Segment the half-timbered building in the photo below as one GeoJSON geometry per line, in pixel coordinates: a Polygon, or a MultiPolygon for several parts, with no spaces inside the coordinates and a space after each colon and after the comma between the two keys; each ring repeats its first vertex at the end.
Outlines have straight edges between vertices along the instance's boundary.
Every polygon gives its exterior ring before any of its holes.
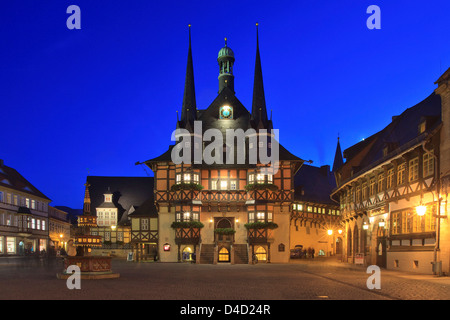
{"type": "Polygon", "coordinates": [[[206,109],[199,109],[196,104],[190,30],[187,67],[181,115],[175,126],[179,130],[174,133],[178,143],[159,156],[143,162],[154,172],[154,199],[158,215],[158,253],[162,262],[193,261],[200,263],[250,263],[255,259],[266,262],[288,262],[290,258],[290,247],[298,243],[307,243],[304,239],[293,240],[291,224],[302,227],[309,223],[308,228],[324,228],[324,222],[329,223],[330,219],[319,219],[327,216],[332,220],[338,209],[330,203],[328,190],[326,203],[307,201],[301,197],[295,203],[295,176],[305,161],[279,145],[276,171],[268,163],[250,161],[251,152],[263,147],[268,154],[273,154],[273,144],[277,142],[273,130],[272,117],[268,115],[265,99],[258,39],[257,35],[253,96],[251,111],[247,110],[237,97],[234,89],[234,53],[225,40],[225,46],[219,52],[217,60],[219,67],[219,94],[206,109]],[[224,159],[237,160],[238,140],[227,141],[227,129],[252,133],[242,141],[246,151],[244,161],[210,162],[203,158],[196,162],[195,152],[203,153],[214,148],[212,139],[202,139],[210,129],[217,129],[222,135],[224,143],[211,153],[216,157],[223,152],[224,159]],[[177,162],[172,158],[179,153],[194,155],[191,162],[177,162]],[[306,208],[314,202],[314,210],[320,207],[321,212],[303,213],[299,208],[303,200],[306,208]],[[293,211],[293,203],[297,205],[293,211]]]}
{"type": "Polygon", "coordinates": [[[49,227],[48,207],[51,200],[40,191],[16,170],[4,164],[4,160],[0,159],[0,256],[7,255],[22,255],[32,253],[37,253],[48,250],[49,240],[49,227]]]}
{"type": "MultiPolygon", "coordinates": [[[[107,254],[124,257],[133,250],[132,237],[132,225],[131,214],[138,210],[141,205],[145,203],[148,199],[153,199],[153,177],[126,177],[88,176],[86,181],[83,211],[97,218],[97,227],[92,227],[90,231],[92,235],[102,236],[102,247],[93,249],[95,254],[107,254]]],[[[140,209],[141,215],[148,214],[140,209]]]]}
{"type": "Polygon", "coordinates": [[[448,80],[450,71],[448,71],[436,82],[439,88],[424,100],[397,116],[392,117],[392,121],[387,127],[344,151],[345,162],[336,172],[337,187],[331,196],[340,203],[340,211],[345,222],[344,239],[344,257],[346,261],[377,265],[385,268],[429,273],[436,272],[449,271],[449,255],[447,205],[447,183],[449,174],[450,116],[450,102],[448,80]]]}

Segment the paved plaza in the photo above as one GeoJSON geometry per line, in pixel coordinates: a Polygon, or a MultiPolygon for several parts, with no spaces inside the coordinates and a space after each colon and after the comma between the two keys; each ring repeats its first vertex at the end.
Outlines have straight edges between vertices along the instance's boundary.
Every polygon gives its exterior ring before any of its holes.
{"type": "Polygon", "coordinates": [[[62,260],[43,262],[36,259],[10,258],[0,258],[0,299],[29,300],[39,299],[68,300],[86,299],[91,300],[210,300],[399,300],[425,299],[430,300],[450,300],[450,278],[415,274],[393,271],[381,270],[381,289],[368,289],[366,283],[370,274],[366,273],[366,268],[343,263],[334,258],[296,261],[288,264],[233,265],[229,264],[203,265],[180,263],[165,263],[151,262],[141,263],[113,260],[113,271],[121,274],[119,279],[81,280],[81,289],[68,290],[65,280],[58,280],[55,275],[62,271],[62,260]]]}

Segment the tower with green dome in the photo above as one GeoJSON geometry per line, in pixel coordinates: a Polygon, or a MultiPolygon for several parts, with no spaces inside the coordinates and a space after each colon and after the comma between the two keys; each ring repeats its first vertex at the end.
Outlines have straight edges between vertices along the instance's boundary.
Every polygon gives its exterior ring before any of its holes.
{"type": "Polygon", "coordinates": [[[218,76],[219,82],[219,93],[226,87],[230,88],[234,94],[234,82],[233,67],[235,59],[234,57],[234,53],[231,48],[227,47],[227,38],[225,38],[225,46],[219,51],[217,60],[220,68],[219,77],[218,76]]]}

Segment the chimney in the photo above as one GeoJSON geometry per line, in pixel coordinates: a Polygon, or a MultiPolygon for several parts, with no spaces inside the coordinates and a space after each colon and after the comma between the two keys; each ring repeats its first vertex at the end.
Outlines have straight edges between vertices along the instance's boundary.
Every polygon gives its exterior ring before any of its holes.
{"type": "Polygon", "coordinates": [[[0,167],[3,167],[4,165],[4,160],[2,159],[0,159],[0,167]]]}

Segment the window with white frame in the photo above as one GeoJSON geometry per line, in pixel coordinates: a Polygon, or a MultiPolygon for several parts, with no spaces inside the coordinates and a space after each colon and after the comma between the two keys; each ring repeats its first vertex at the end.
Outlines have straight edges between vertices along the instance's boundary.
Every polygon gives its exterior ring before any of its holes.
{"type": "Polygon", "coordinates": [[[434,174],[434,156],[432,155],[434,151],[432,150],[429,152],[432,154],[427,153],[423,154],[423,177],[425,178],[430,176],[434,174]]]}
{"type": "Polygon", "coordinates": [[[141,219],[141,229],[144,230],[148,230],[149,228],[149,220],[147,219],[141,219]]]}

